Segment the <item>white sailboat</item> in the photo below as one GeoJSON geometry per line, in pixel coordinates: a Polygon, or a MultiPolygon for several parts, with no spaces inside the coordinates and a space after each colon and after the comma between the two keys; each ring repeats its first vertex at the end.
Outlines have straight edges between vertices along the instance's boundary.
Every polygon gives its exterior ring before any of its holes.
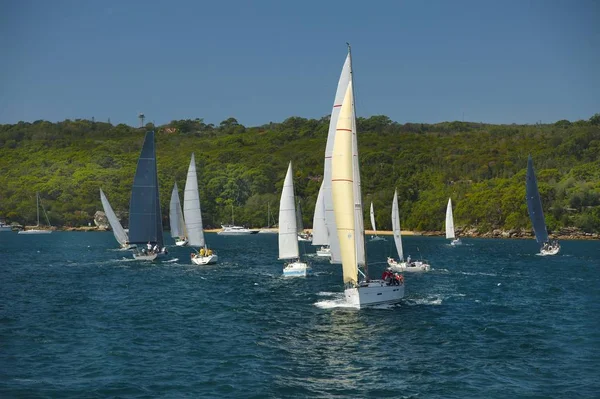
{"type": "Polygon", "coordinates": [[[292,260],[283,267],[283,275],[286,277],[303,277],[312,273],[312,268],[306,263],[300,260],[298,240],[297,237],[297,218],[295,204],[292,167],[292,163],[290,161],[284,182],[280,201],[279,216],[279,232],[278,236],[279,254],[279,259],[292,260]]]}
{"type": "Polygon", "coordinates": [[[103,208],[110,225],[115,238],[119,243],[122,249],[130,249],[135,246],[129,244],[129,239],[128,235],[122,226],[118,218],[112,208],[109,202],[102,189],[100,189],[100,195],[103,208]]]}
{"type": "Polygon", "coordinates": [[[332,186],[331,174],[332,172],[332,157],[338,119],[348,84],[351,80],[351,57],[349,52],[343,65],[338,83],[331,113],[326,145],[324,160],[323,180],[320,188],[315,209],[315,215],[313,221],[313,238],[312,245],[321,247],[317,251],[317,255],[321,257],[329,257],[331,263],[337,264],[341,264],[341,256],[339,240],[337,235],[335,213],[333,209],[332,186]],[[323,222],[319,221],[315,222],[316,218],[324,218],[323,222]]]}
{"type": "Polygon", "coordinates": [[[459,238],[455,238],[455,231],[454,224],[452,207],[451,198],[449,198],[446,211],[445,230],[446,228],[446,239],[452,240],[451,243],[452,246],[461,245],[462,243],[459,238]]]}
{"type": "Polygon", "coordinates": [[[175,182],[172,192],[169,210],[169,214],[171,233],[172,238],[174,239],[177,246],[184,246],[188,244],[187,234],[187,230],[179,198],[177,183],[175,182]]]}
{"type": "Polygon", "coordinates": [[[358,155],[352,81],[348,84],[338,119],[333,149],[331,182],[333,205],[342,261],[343,277],[346,301],[358,308],[387,303],[397,303],[404,297],[405,285],[398,278],[398,285],[393,285],[382,280],[371,280],[368,276],[368,268],[365,260],[364,231],[362,224],[362,204],[360,200],[360,184],[358,167],[358,155]],[[359,281],[359,274],[363,277],[359,281]]]}
{"type": "Polygon", "coordinates": [[[192,154],[188,170],[184,194],[184,204],[183,208],[184,218],[188,236],[188,242],[190,246],[200,248],[199,251],[191,253],[191,261],[197,265],[215,264],[218,260],[218,256],[212,250],[207,247],[204,235],[198,186],[195,158],[194,154],[192,154]]]}
{"type": "Polygon", "coordinates": [[[426,272],[430,270],[430,265],[427,263],[420,260],[416,261],[412,261],[410,255],[408,257],[406,261],[404,259],[401,232],[398,201],[397,189],[394,195],[392,206],[392,222],[394,241],[398,256],[398,261],[390,257],[387,260],[388,265],[393,271],[402,272],[426,272]]]}
{"type": "Polygon", "coordinates": [[[373,203],[374,202],[371,202],[370,207],[370,218],[372,229],[374,232],[374,236],[371,237],[370,241],[386,241],[386,239],[377,235],[377,231],[376,227],[374,210],[373,203]]]}
{"type": "MultiPolygon", "coordinates": [[[[27,230],[21,230],[17,233],[20,234],[48,234],[52,233],[52,230],[48,229],[43,229],[39,228],[40,226],[40,214],[39,210],[41,205],[40,202],[39,194],[37,191],[36,193],[37,218],[37,223],[35,227],[35,228],[27,230]]],[[[52,227],[50,223],[47,215],[42,205],[42,209],[49,227],[51,228],[52,227]]]]}

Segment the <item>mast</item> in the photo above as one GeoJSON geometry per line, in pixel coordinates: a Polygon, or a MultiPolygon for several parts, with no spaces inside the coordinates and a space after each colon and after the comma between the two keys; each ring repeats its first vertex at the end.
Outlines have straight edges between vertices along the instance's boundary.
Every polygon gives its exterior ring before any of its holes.
{"type": "Polygon", "coordinates": [[[39,192],[36,192],[36,200],[37,218],[37,226],[39,227],[40,224],[39,219],[39,192]]]}
{"type": "Polygon", "coordinates": [[[366,249],[364,238],[364,217],[361,193],[361,184],[358,151],[357,129],[356,122],[356,108],[354,88],[354,75],[352,63],[351,47],[349,43],[346,43],[348,47],[349,68],[350,76],[350,86],[352,97],[351,101],[352,109],[352,115],[351,119],[352,127],[352,153],[354,202],[355,224],[355,233],[357,260],[359,266],[363,266],[366,279],[369,281],[366,249]]]}

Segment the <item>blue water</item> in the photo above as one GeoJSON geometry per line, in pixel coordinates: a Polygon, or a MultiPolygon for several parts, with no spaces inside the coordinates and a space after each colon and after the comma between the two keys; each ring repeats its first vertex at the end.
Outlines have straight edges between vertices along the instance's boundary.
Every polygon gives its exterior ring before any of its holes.
{"type": "MultiPolygon", "coordinates": [[[[600,241],[564,241],[559,257],[537,257],[534,240],[501,240],[465,239],[462,247],[451,247],[441,238],[405,237],[405,248],[416,259],[420,253],[430,261],[434,270],[425,275],[406,275],[407,296],[401,305],[359,310],[344,306],[340,268],[312,257],[315,276],[308,278],[282,279],[282,263],[277,260],[277,235],[230,237],[208,234],[207,240],[220,256],[221,264],[201,267],[190,265],[188,248],[171,248],[169,260],[148,264],[132,261],[129,252],[118,251],[112,233],[54,233],[43,237],[0,233],[0,397],[143,398],[155,397],[260,398],[312,397],[459,398],[585,398],[600,397],[600,241]]],[[[389,241],[369,243],[368,250],[372,276],[378,277],[391,250],[389,241]]]]}

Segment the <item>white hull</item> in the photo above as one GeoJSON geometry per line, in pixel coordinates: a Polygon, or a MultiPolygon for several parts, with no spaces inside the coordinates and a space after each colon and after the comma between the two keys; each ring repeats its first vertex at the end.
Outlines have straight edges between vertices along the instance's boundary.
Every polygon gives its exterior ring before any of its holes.
{"type": "Polygon", "coordinates": [[[9,225],[3,225],[1,226],[0,227],[0,232],[10,232],[12,231],[12,227],[9,225]]]}
{"type": "Polygon", "coordinates": [[[144,261],[151,261],[155,260],[158,256],[159,255],[155,253],[147,254],[142,254],[134,253],[133,256],[135,260],[144,261]]]}
{"type": "Polygon", "coordinates": [[[213,264],[217,263],[219,257],[215,254],[210,255],[206,256],[201,256],[197,254],[192,253],[191,259],[192,263],[193,263],[197,265],[206,265],[213,264]]]}
{"type": "Polygon", "coordinates": [[[541,249],[540,251],[540,255],[545,256],[550,256],[558,254],[560,250],[560,246],[548,250],[544,249],[541,249]]]}
{"type": "Polygon", "coordinates": [[[185,240],[176,240],[176,246],[186,246],[188,244],[188,240],[184,239],[185,240]]]}
{"type": "Polygon", "coordinates": [[[320,249],[316,251],[317,256],[322,257],[326,257],[331,258],[331,249],[328,247],[321,247],[320,249]]]}
{"type": "Polygon", "coordinates": [[[462,241],[461,240],[457,238],[457,239],[452,240],[450,244],[450,245],[455,246],[462,245],[462,241]]]}
{"type": "Polygon", "coordinates": [[[258,230],[251,230],[244,227],[238,226],[222,226],[223,230],[217,233],[217,234],[222,235],[249,235],[258,233],[258,230]]]}
{"type": "Polygon", "coordinates": [[[312,274],[312,270],[311,266],[303,262],[298,261],[288,264],[284,267],[283,272],[284,277],[305,277],[312,274]]]}
{"type": "Polygon", "coordinates": [[[17,233],[20,234],[48,234],[52,233],[52,230],[44,230],[36,229],[32,229],[30,230],[22,230],[17,233]]]}
{"type": "Polygon", "coordinates": [[[301,242],[312,242],[312,237],[300,236],[299,234],[298,239],[298,241],[301,242]]]}
{"type": "Polygon", "coordinates": [[[424,262],[420,261],[411,262],[410,265],[405,262],[398,262],[391,258],[388,258],[387,262],[389,267],[394,271],[399,272],[426,272],[430,271],[430,265],[424,262]]]}
{"type": "Polygon", "coordinates": [[[348,303],[359,308],[383,304],[394,304],[400,302],[404,296],[405,290],[404,282],[400,285],[387,285],[383,280],[372,280],[368,283],[361,283],[358,287],[348,288],[345,289],[345,298],[348,303]]]}

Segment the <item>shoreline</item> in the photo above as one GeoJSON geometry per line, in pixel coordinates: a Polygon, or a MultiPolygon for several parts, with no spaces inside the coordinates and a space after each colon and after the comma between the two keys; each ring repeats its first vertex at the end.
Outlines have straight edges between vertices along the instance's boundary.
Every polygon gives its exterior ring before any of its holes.
{"type": "MultiPolygon", "coordinates": [[[[533,232],[525,230],[500,230],[498,229],[482,233],[473,228],[468,230],[457,230],[457,237],[462,238],[493,238],[516,239],[530,239],[534,238],[533,232]]],[[[586,233],[573,228],[564,228],[555,233],[548,234],[550,239],[561,240],[600,240],[600,233],[586,233]]],[[[111,230],[92,226],[83,226],[79,227],[65,227],[48,229],[53,231],[102,232],[107,232],[111,230]]],[[[402,230],[402,236],[413,236],[444,237],[446,232],[440,231],[418,231],[402,230]]],[[[392,236],[394,232],[386,230],[381,230],[376,233],[382,236],[392,236]]],[[[207,233],[217,233],[221,231],[221,228],[214,229],[203,229],[207,233]]],[[[375,235],[374,230],[365,230],[365,235],[375,235]]],[[[273,232],[277,231],[276,227],[275,229],[267,229],[273,232]]],[[[305,229],[305,231],[312,232],[312,229],[305,229]]],[[[262,228],[255,228],[252,230],[259,230],[262,228]]]]}

